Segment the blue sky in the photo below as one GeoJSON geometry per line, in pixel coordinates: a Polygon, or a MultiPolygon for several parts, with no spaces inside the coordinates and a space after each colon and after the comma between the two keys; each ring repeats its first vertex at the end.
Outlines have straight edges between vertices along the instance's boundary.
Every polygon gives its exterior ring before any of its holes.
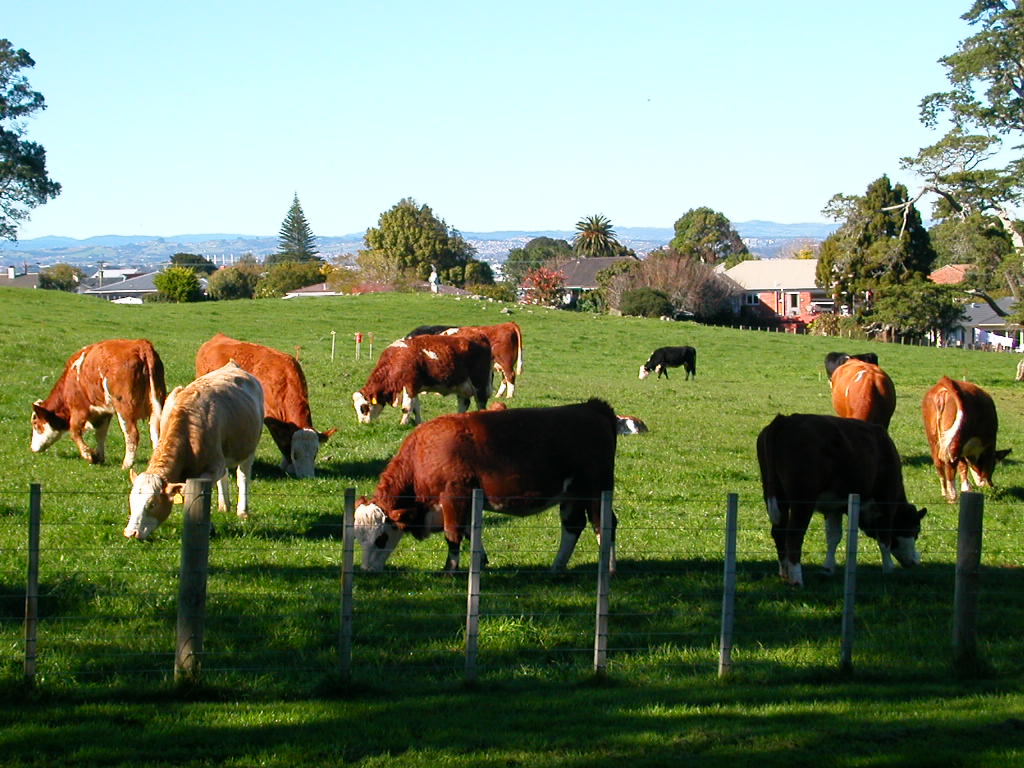
{"type": "Polygon", "coordinates": [[[296,192],[315,235],[360,233],[403,197],[413,197],[460,231],[571,229],[581,217],[601,213],[619,227],[669,227],[690,208],[709,205],[733,220],[820,221],[823,204],[835,193],[857,194],[884,172],[913,188],[916,180],[901,173],[897,161],[938,138],[918,121],[918,101],[947,84],[938,60],[972,31],[960,18],[970,0],[715,2],[692,0],[519,0],[515,3],[313,0],[290,3],[226,0],[177,0],[167,3],[0,0],[1,34],[37,61],[28,77],[49,108],[28,123],[28,136],[46,147],[51,176],[64,186],[60,197],[35,210],[18,237],[212,233],[276,234],[296,192]]]}

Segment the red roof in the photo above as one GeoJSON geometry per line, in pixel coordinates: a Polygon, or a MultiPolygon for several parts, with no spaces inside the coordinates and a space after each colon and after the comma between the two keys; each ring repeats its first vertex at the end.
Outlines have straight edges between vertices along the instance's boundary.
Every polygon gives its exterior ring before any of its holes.
{"type": "Polygon", "coordinates": [[[933,271],[928,278],[933,282],[939,284],[959,284],[965,279],[966,273],[972,269],[974,265],[970,264],[950,264],[933,271]]]}

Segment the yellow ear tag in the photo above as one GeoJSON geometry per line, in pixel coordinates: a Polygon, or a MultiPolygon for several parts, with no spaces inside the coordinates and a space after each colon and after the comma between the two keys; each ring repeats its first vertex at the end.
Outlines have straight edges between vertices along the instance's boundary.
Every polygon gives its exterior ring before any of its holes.
{"type": "Polygon", "coordinates": [[[179,505],[184,503],[183,495],[180,493],[175,493],[172,499],[172,504],[176,504],[179,505]]]}
{"type": "Polygon", "coordinates": [[[376,396],[375,396],[371,398],[371,404],[373,405],[377,405],[378,403],[378,401],[376,396]]]}

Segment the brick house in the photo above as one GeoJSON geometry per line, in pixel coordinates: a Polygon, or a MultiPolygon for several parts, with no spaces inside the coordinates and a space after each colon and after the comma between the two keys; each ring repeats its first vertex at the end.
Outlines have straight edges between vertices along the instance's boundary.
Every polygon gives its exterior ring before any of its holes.
{"type": "Polygon", "coordinates": [[[834,311],[834,303],[824,290],[816,286],[815,275],[818,259],[762,259],[744,261],[723,272],[737,286],[738,292],[733,301],[734,312],[741,320],[756,324],[781,324],[788,330],[799,332],[819,314],[834,311]]]}

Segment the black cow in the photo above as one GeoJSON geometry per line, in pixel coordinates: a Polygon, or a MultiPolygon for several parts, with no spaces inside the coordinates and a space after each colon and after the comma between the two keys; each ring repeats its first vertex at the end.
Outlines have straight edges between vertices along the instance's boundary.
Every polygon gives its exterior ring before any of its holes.
{"type": "Polygon", "coordinates": [[[668,379],[667,368],[684,366],[687,381],[691,376],[696,377],[696,350],[689,346],[678,346],[676,347],[664,347],[656,349],[651,355],[647,362],[641,366],[639,373],[639,379],[644,380],[651,372],[657,372],[658,377],[664,376],[668,379]]]}
{"type": "Polygon", "coordinates": [[[876,365],[878,365],[878,358],[876,353],[870,353],[850,354],[839,352],[829,352],[825,358],[825,367],[830,381],[835,370],[849,359],[856,359],[876,365]]]}
{"type": "Polygon", "coordinates": [[[440,334],[458,326],[442,325],[422,325],[414,329],[405,336],[406,339],[421,335],[433,335],[440,334]]]}

